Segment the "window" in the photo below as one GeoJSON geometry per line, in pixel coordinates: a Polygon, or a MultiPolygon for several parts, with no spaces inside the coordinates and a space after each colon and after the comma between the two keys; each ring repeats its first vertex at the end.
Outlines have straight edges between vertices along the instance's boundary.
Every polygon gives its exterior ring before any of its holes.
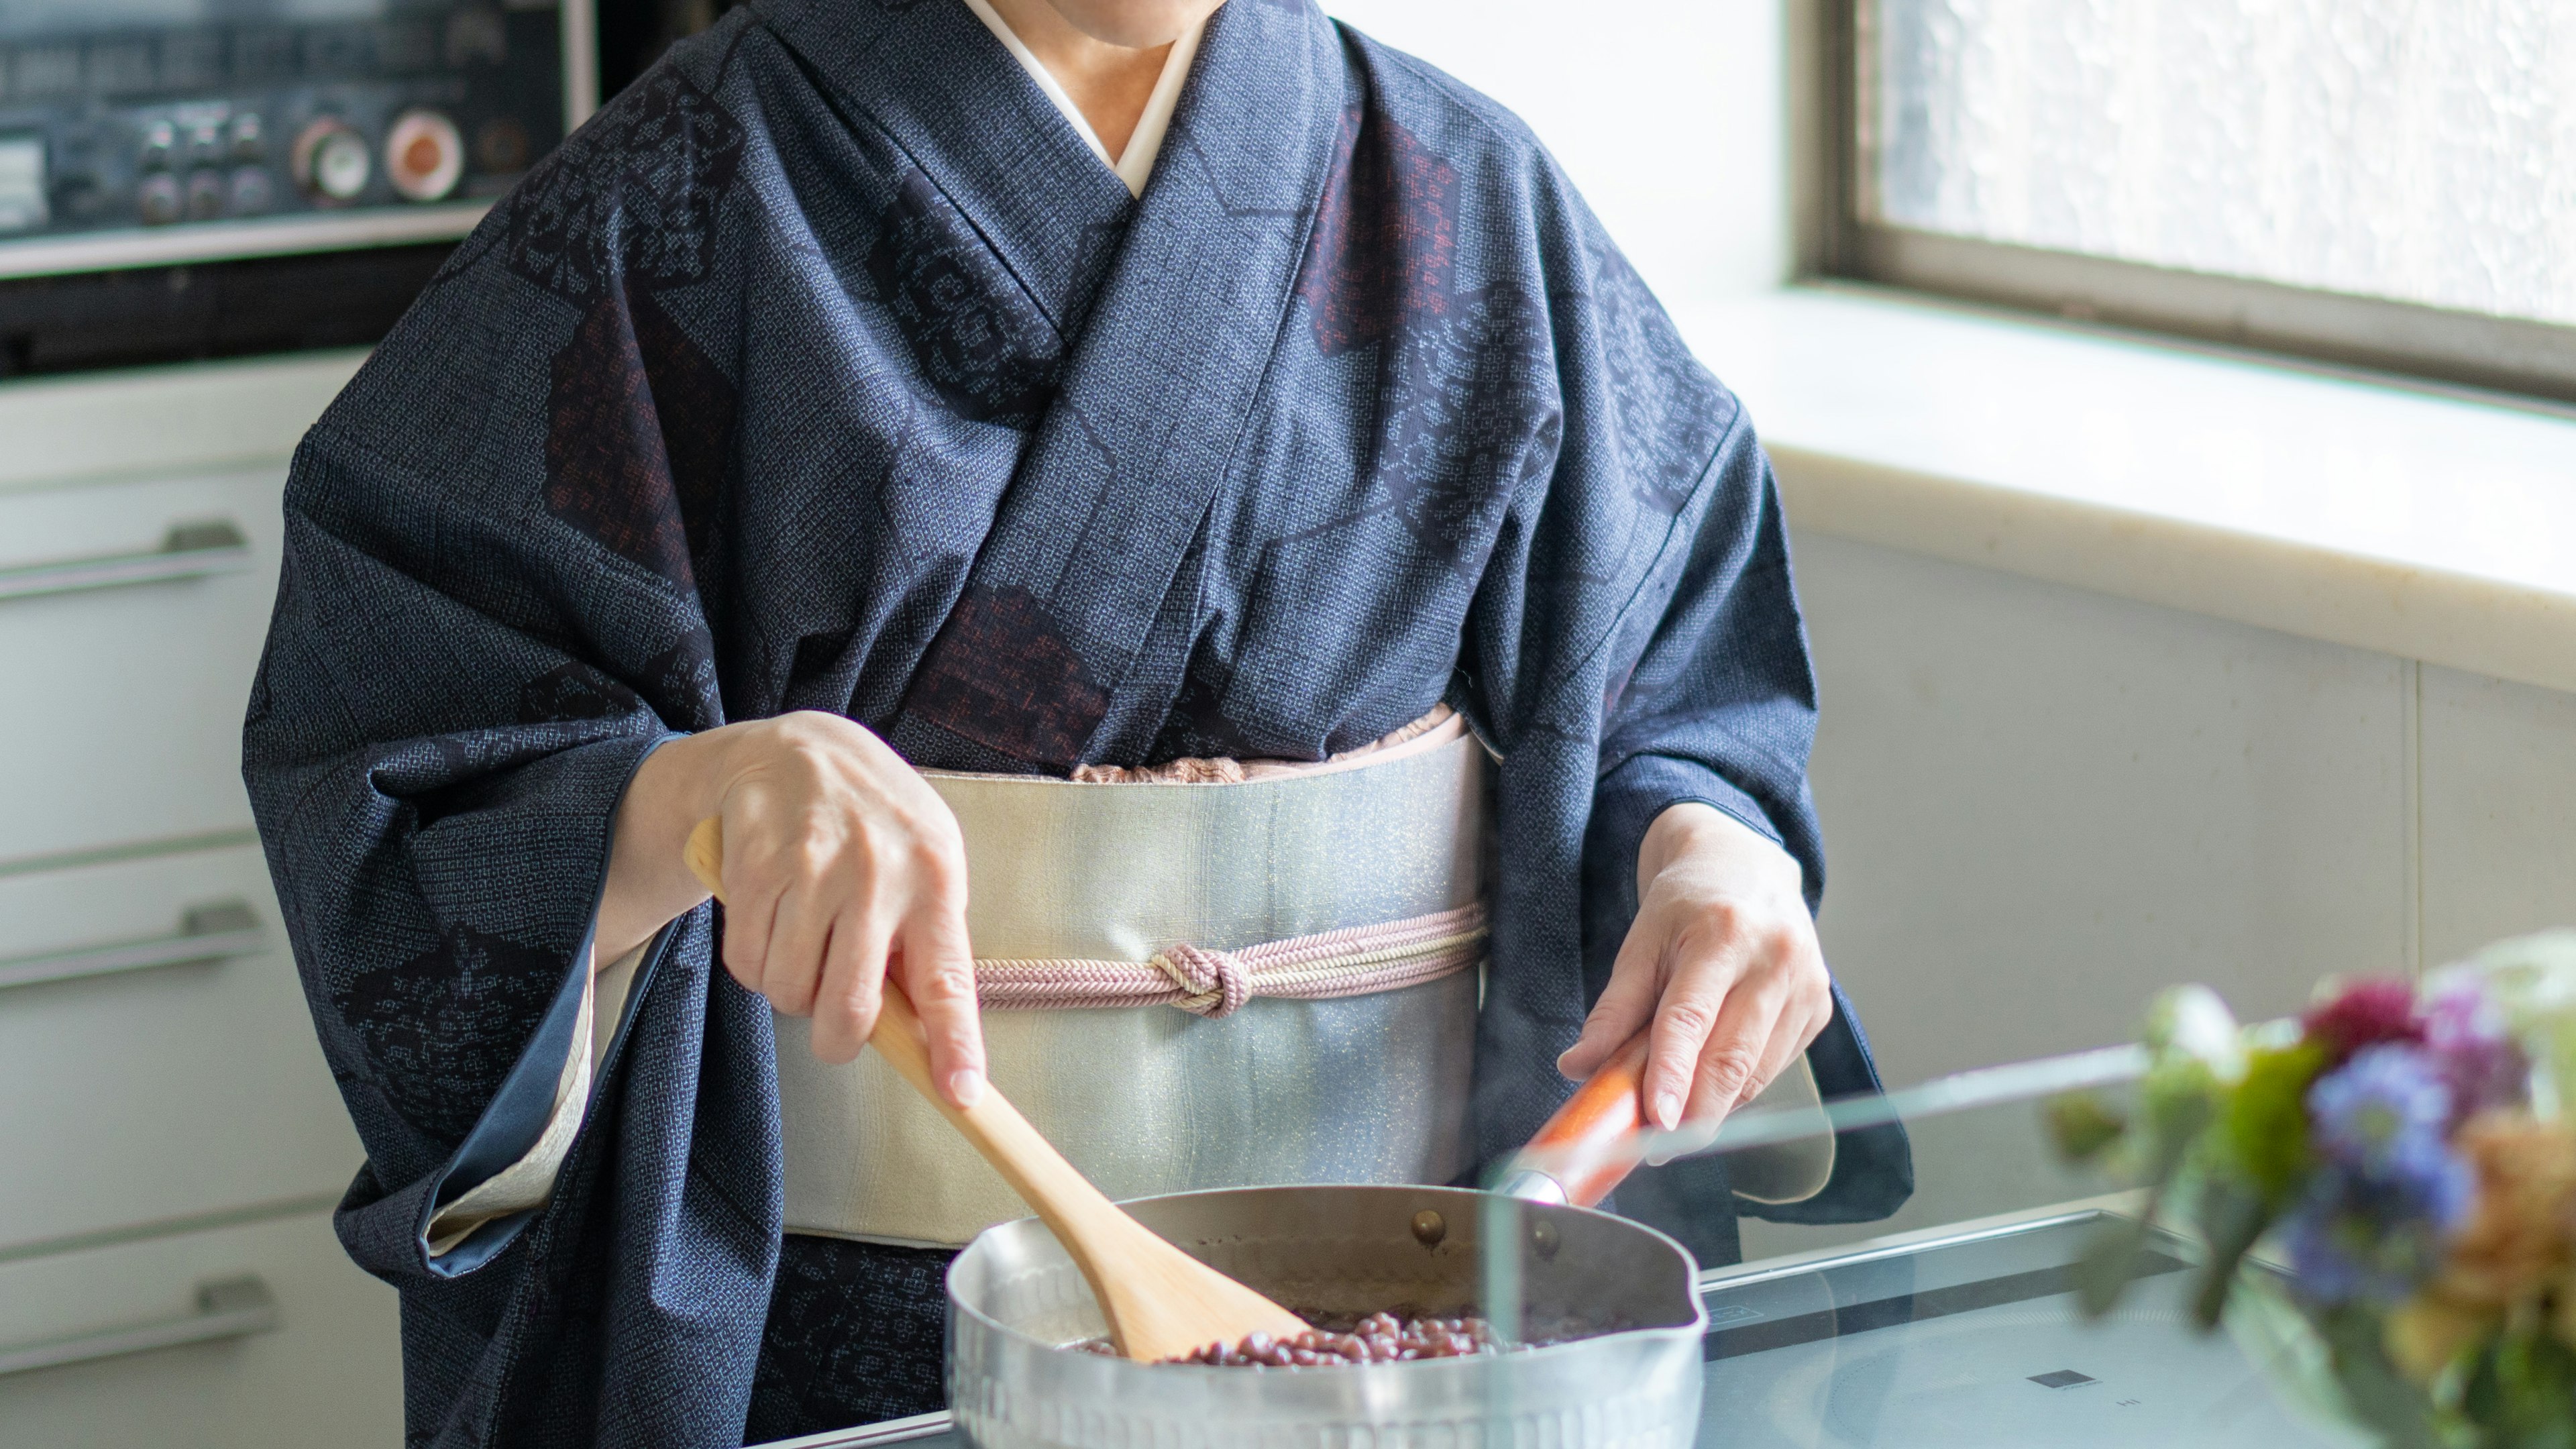
{"type": "Polygon", "coordinates": [[[2576,401],[2576,5],[2563,0],[1842,0],[1827,92],[1838,115],[1836,199],[1825,238],[1828,271],[1995,301],[2576,401]]]}

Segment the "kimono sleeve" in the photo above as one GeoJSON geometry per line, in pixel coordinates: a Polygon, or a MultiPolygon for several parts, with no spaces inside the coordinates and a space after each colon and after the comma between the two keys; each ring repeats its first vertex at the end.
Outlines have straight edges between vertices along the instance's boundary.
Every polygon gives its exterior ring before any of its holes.
{"type": "MultiPolygon", "coordinates": [[[[1644,596],[1661,602],[1624,620],[1618,636],[1639,641],[1613,654],[1605,691],[1600,773],[1584,850],[1587,973],[1597,994],[1637,909],[1636,864],[1644,833],[1660,813],[1682,802],[1706,803],[1775,841],[1800,862],[1808,908],[1818,909],[1824,881],[1822,843],[1805,770],[1816,719],[1816,691],[1796,598],[1775,479],[1748,421],[1738,408],[1695,493],[1704,495],[1697,525],[1659,567],[1673,579],[1669,593],[1651,587],[1644,596]]],[[[1902,1128],[1890,1124],[1839,1133],[1834,1173],[1818,1194],[1795,1202],[1715,1201],[1729,1194],[1722,1165],[1712,1160],[1678,1162],[1646,1173],[1639,1192],[1686,1219],[1740,1214],[1787,1222],[1868,1221],[1892,1213],[1912,1191],[1911,1153],[1902,1128]]],[[[1832,1019],[1807,1054],[1820,1090],[1828,1100],[1882,1090],[1855,1007],[1836,983],[1832,1019]]]]}
{"type": "Polygon", "coordinates": [[[1599,777],[1585,855],[1606,871],[1625,861],[1625,889],[1604,877],[1588,895],[1635,912],[1634,863],[1646,830],[1662,811],[1685,801],[1709,804],[1779,844],[1801,863],[1810,910],[1820,902],[1825,862],[1805,770],[1817,716],[1815,686],[1792,582],[1787,544],[1771,468],[1739,407],[1693,492],[1704,497],[1699,516],[1656,565],[1670,587],[1641,591],[1662,607],[1639,606],[1622,624],[1605,684],[1599,777]]]}
{"type": "MultiPolygon", "coordinates": [[[[1661,812],[1684,801],[1708,804],[1773,840],[1800,862],[1809,910],[1819,908],[1825,876],[1821,835],[1806,775],[1818,705],[1776,482],[1745,408],[1691,356],[1665,314],[1583,213],[1586,290],[1557,303],[1565,419],[1550,510],[1559,518],[1587,521],[1595,558],[1622,560],[1576,571],[1612,584],[1590,596],[1610,622],[1578,636],[1601,641],[1566,676],[1590,701],[1567,700],[1559,716],[1574,733],[1578,710],[1595,710],[1594,780],[1581,851],[1584,998],[1598,997],[1638,907],[1635,870],[1643,834],[1661,812]]],[[[1783,1221],[1854,1221],[1886,1216],[1912,1192],[1910,1156],[1899,1126],[1839,1133],[1834,1174],[1819,1194],[1796,1203],[1731,1202],[1717,1163],[1677,1163],[1661,1172],[1673,1194],[1715,1221],[1741,1211],[1783,1221]]],[[[1852,1002],[1835,986],[1833,1018],[1807,1056],[1827,1100],[1882,1090],[1852,1002]]]]}
{"type": "Polygon", "coordinates": [[[695,601],[602,562],[598,552],[527,516],[477,472],[404,462],[400,414],[383,403],[386,379],[365,374],[301,446],[289,480],[281,587],[245,730],[245,776],[316,1028],[368,1156],[339,1216],[343,1240],[363,1266],[393,1280],[470,1272],[506,1245],[538,1210],[498,1218],[433,1260],[423,1236],[435,1209],[528,1153],[553,1115],[584,1003],[591,933],[616,805],[639,763],[683,722],[703,724],[714,703],[695,601]]]}

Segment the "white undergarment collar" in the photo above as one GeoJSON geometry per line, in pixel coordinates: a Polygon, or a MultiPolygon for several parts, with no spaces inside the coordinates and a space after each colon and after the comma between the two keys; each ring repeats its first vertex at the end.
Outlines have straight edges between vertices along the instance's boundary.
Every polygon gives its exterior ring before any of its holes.
{"type": "Polygon", "coordinates": [[[1113,157],[1064,87],[1014,32],[987,0],[965,0],[966,4],[1023,67],[1083,141],[1135,196],[1140,196],[1156,162],[1173,113],[1205,29],[1204,18],[1175,41],[1122,156],[1113,157]]]}

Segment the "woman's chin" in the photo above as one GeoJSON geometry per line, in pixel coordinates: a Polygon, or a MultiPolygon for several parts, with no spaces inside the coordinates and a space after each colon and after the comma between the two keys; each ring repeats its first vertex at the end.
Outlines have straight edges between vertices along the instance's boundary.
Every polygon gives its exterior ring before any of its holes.
{"type": "Polygon", "coordinates": [[[1170,44],[1219,7],[1221,0],[1046,0],[1069,25],[1100,42],[1132,49],[1155,49],[1170,44]]]}

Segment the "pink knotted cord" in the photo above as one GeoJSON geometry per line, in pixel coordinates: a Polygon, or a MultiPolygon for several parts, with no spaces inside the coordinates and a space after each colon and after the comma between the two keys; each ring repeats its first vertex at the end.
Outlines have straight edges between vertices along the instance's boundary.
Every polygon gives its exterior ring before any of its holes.
{"type": "Polygon", "coordinates": [[[978,959],[976,966],[979,1000],[985,1008],[1081,1009],[1171,1005],[1211,1019],[1230,1015],[1255,996],[1316,1000],[1368,994],[1439,979],[1480,961],[1488,931],[1484,905],[1478,904],[1382,924],[1317,933],[1226,952],[1179,943],[1142,962],[1077,959],[978,959]]]}

